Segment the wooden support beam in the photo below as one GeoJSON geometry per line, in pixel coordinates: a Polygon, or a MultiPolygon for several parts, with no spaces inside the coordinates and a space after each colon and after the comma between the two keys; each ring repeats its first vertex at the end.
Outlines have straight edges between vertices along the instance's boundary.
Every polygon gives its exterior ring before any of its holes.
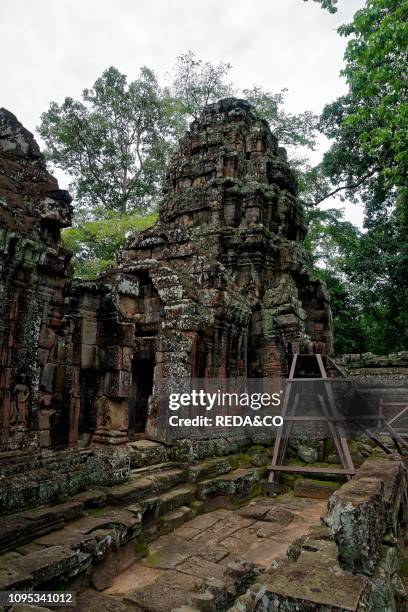
{"type": "Polygon", "coordinates": [[[318,473],[338,475],[354,475],[357,471],[353,468],[335,468],[312,466],[314,467],[309,466],[279,465],[274,465],[267,467],[272,471],[286,472],[301,473],[318,473]]]}

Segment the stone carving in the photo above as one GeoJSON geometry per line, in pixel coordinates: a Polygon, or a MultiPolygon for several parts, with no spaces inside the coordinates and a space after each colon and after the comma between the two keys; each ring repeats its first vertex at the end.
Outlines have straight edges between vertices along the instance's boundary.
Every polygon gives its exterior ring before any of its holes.
{"type": "Polygon", "coordinates": [[[59,190],[57,182],[47,171],[43,157],[32,136],[9,111],[1,108],[0,113],[0,423],[1,427],[0,450],[34,446],[65,445],[69,442],[66,433],[66,420],[70,407],[63,399],[64,368],[61,333],[64,313],[64,301],[69,287],[71,254],[64,248],[60,236],[60,228],[70,225],[71,219],[70,195],[65,191],[59,190]],[[40,424],[39,407],[52,405],[55,412],[54,427],[51,433],[40,424]]]}

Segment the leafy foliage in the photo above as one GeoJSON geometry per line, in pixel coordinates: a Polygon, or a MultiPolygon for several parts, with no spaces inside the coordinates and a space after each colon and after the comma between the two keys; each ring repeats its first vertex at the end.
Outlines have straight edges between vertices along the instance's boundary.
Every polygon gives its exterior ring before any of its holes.
{"type": "Polygon", "coordinates": [[[408,316],[406,309],[408,298],[408,104],[407,96],[408,68],[408,3],[404,0],[368,0],[365,7],[356,13],[352,23],[341,27],[340,34],[351,37],[346,49],[344,75],[349,87],[348,93],[324,108],[319,128],[335,142],[326,154],[319,170],[330,182],[323,185],[321,200],[331,193],[343,193],[351,200],[364,202],[366,232],[361,235],[355,249],[348,253],[341,271],[358,303],[364,321],[366,338],[372,350],[384,352],[406,348],[408,344],[408,316]]]}
{"type": "Polygon", "coordinates": [[[400,256],[391,225],[387,224],[377,227],[374,231],[362,232],[343,219],[343,212],[337,208],[324,211],[316,208],[309,211],[309,233],[306,240],[306,245],[313,258],[317,275],[324,280],[330,293],[333,316],[335,348],[336,353],[351,352],[355,353],[370,351],[378,353],[386,353],[402,350],[407,346],[408,340],[405,308],[406,298],[401,302],[399,279],[400,256]]]}
{"type": "Polygon", "coordinates": [[[115,256],[120,247],[124,244],[127,234],[132,231],[141,231],[153,225],[157,219],[157,213],[152,213],[143,217],[137,214],[129,215],[112,214],[110,218],[98,221],[87,221],[79,227],[68,228],[63,231],[62,236],[66,246],[73,251],[76,276],[89,280],[94,278],[110,265],[115,265],[115,256]]]}
{"type": "Polygon", "coordinates": [[[348,255],[357,250],[361,236],[361,232],[351,223],[344,220],[344,212],[336,208],[325,210],[315,208],[308,211],[309,230],[305,243],[306,249],[310,252],[316,267],[320,267],[333,274],[344,270],[345,262],[348,255]]]}
{"type": "Polygon", "coordinates": [[[259,116],[268,122],[274,135],[278,138],[280,144],[287,146],[304,146],[312,149],[316,143],[317,123],[318,117],[309,111],[304,112],[297,115],[286,113],[283,109],[285,89],[278,93],[265,92],[262,88],[255,86],[251,89],[244,89],[242,92],[243,97],[254,106],[259,116]]]}
{"type": "MultiPolygon", "coordinates": [[[[333,13],[337,12],[337,0],[314,0],[312,1],[317,2],[321,4],[321,8],[327,10],[331,13],[333,13]]],[[[307,1],[309,0],[305,0],[303,1],[307,1]]]]}
{"type": "Polygon", "coordinates": [[[152,197],[157,193],[160,177],[163,171],[167,153],[166,127],[160,89],[153,71],[142,67],[139,79],[127,84],[127,77],[112,67],[104,72],[91,89],[84,89],[81,102],[68,97],[61,105],[52,102],[48,111],[42,115],[39,131],[47,146],[46,154],[53,164],[70,174],[73,180],[71,187],[78,206],[90,216],[102,218],[108,212],[114,211],[122,214],[147,208],[152,197]]]}
{"type": "Polygon", "coordinates": [[[357,193],[363,196],[371,215],[375,209],[383,211],[395,204],[401,191],[407,190],[408,162],[408,102],[407,93],[408,69],[408,2],[400,0],[368,0],[366,7],[357,12],[352,23],[341,27],[338,31],[345,36],[351,36],[345,55],[346,65],[342,72],[349,86],[349,93],[324,108],[320,128],[330,138],[336,142],[324,158],[324,167],[336,188],[345,190],[348,197],[352,197],[357,193]]]}
{"type": "Polygon", "coordinates": [[[233,95],[234,91],[232,84],[224,81],[232,67],[229,63],[221,62],[217,65],[198,59],[192,51],[188,52],[177,57],[174,76],[170,91],[171,95],[176,102],[173,110],[178,110],[184,121],[179,124],[183,133],[189,120],[198,119],[204,108],[209,104],[219,99],[233,95]]]}

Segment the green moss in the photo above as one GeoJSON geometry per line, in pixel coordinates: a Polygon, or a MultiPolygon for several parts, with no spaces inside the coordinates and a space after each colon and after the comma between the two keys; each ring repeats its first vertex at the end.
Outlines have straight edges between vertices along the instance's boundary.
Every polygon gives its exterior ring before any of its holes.
{"type": "Polygon", "coordinates": [[[329,480],[320,480],[309,475],[301,478],[296,478],[296,482],[301,481],[309,480],[317,484],[324,486],[334,486],[338,487],[340,486],[338,482],[329,480]]]}
{"type": "Polygon", "coordinates": [[[254,487],[250,495],[250,498],[254,498],[259,496],[263,494],[265,483],[263,484],[259,484],[254,487]]]}
{"type": "Polygon", "coordinates": [[[136,539],[135,544],[135,549],[136,553],[141,554],[147,554],[149,548],[148,545],[146,538],[143,533],[136,539]]]}
{"type": "Polygon", "coordinates": [[[90,516],[98,516],[102,514],[107,512],[110,509],[106,506],[102,507],[99,507],[86,509],[86,514],[90,516]]]}
{"type": "Polygon", "coordinates": [[[144,562],[147,565],[151,567],[155,567],[158,563],[160,559],[160,556],[158,552],[154,552],[148,556],[144,562]]]}
{"type": "Polygon", "coordinates": [[[402,562],[400,571],[402,576],[407,577],[408,577],[408,558],[404,558],[402,562]]]}
{"type": "Polygon", "coordinates": [[[288,459],[286,462],[287,465],[301,466],[305,466],[307,464],[298,458],[290,458],[292,459],[288,459]]]}
{"type": "Polygon", "coordinates": [[[232,468],[234,469],[238,468],[239,464],[239,457],[235,455],[230,455],[228,458],[228,460],[232,468]]]}
{"type": "Polygon", "coordinates": [[[251,458],[249,454],[242,453],[238,456],[239,460],[239,464],[242,465],[249,465],[251,462],[251,458]]]}
{"type": "Polygon", "coordinates": [[[290,501],[294,497],[294,493],[293,490],[291,490],[278,495],[277,495],[275,499],[278,501],[282,501],[282,502],[286,501],[290,501]]]}
{"type": "Polygon", "coordinates": [[[194,516],[201,514],[204,512],[204,506],[205,506],[204,502],[198,500],[194,500],[190,505],[191,508],[193,512],[194,516]]]}
{"type": "Polygon", "coordinates": [[[339,463],[331,463],[319,462],[315,462],[317,463],[313,463],[313,467],[319,468],[320,467],[337,469],[338,468],[342,468],[343,466],[339,463]]]}

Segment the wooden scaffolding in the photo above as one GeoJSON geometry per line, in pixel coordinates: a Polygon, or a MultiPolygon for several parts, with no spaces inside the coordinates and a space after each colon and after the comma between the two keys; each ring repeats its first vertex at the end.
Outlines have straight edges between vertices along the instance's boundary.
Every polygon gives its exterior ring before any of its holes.
{"type": "MultiPolygon", "coordinates": [[[[272,493],[280,472],[330,474],[343,475],[349,480],[356,472],[348,445],[344,427],[346,421],[351,422],[365,435],[370,438],[389,455],[392,451],[360,421],[352,421],[341,413],[336,405],[333,387],[333,378],[329,378],[321,354],[307,355],[293,354],[283,399],[281,415],[284,421],[283,425],[277,432],[269,477],[268,490],[272,493]],[[295,424],[302,423],[323,423],[331,436],[342,466],[341,468],[329,467],[284,465],[285,458],[292,432],[295,424]],[[299,405],[299,393],[296,389],[296,383],[320,383],[317,397],[320,407],[320,412],[317,416],[309,415],[303,416],[297,413],[299,405]],[[297,373],[300,363],[306,359],[313,363],[306,375],[297,373]]],[[[401,453],[402,447],[407,444],[392,427],[390,423],[384,422],[384,426],[391,437],[397,450],[401,453]]],[[[326,360],[339,376],[344,380],[347,375],[327,356],[326,360]]],[[[365,406],[366,401],[358,390],[355,383],[351,380],[350,384],[365,406]]]]}

